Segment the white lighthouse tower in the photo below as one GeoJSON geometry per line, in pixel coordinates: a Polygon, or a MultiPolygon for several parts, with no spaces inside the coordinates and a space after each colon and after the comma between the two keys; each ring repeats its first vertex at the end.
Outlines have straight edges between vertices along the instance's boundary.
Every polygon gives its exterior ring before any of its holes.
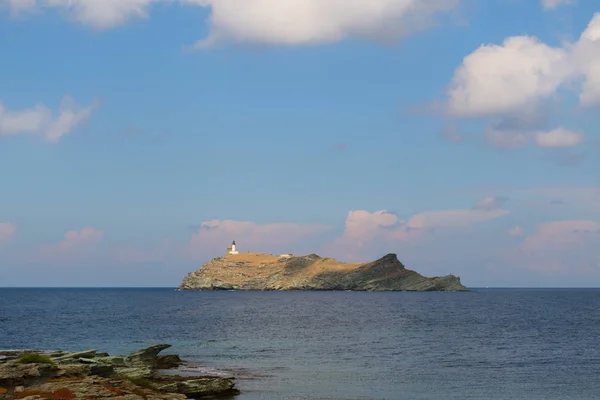
{"type": "Polygon", "coordinates": [[[238,250],[237,252],[236,247],[235,239],[232,243],[231,247],[227,248],[227,254],[229,254],[233,255],[238,254],[238,250]]]}

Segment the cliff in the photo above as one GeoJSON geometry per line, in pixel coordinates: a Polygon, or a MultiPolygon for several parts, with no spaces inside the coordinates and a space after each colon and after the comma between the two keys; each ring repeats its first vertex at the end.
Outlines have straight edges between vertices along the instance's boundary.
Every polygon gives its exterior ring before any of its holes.
{"type": "Polygon", "coordinates": [[[469,290],[461,284],[458,277],[451,275],[440,277],[427,278],[414,271],[408,269],[400,262],[395,254],[389,254],[371,263],[343,263],[331,258],[323,258],[313,254],[300,257],[282,258],[272,255],[260,253],[241,253],[216,258],[205,264],[197,271],[187,275],[178,289],[183,290],[342,290],[365,291],[464,291],[469,290]]]}

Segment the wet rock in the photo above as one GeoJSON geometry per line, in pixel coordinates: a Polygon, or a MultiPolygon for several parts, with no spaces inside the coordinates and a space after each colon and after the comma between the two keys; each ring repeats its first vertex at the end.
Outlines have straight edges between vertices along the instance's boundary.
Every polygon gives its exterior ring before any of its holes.
{"type": "Polygon", "coordinates": [[[183,394],[190,398],[214,395],[237,394],[238,392],[234,387],[234,383],[232,379],[215,377],[161,377],[154,381],[157,389],[163,392],[174,392],[183,394]]]}
{"type": "Polygon", "coordinates": [[[138,351],[130,354],[125,359],[125,363],[133,367],[145,367],[154,368],[157,364],[157,355],[162,351],[172,346],[169,344],[157,344],[138,351]]]}
{"type": "Polygon", "coordinates": [[[80,352],[70,353],[69,353],[55,357],[53,357],[53,360],[57,363],[69,363],[75,360],[83,358],[86,359],[92,358],[96,355],[97,351],[98,350],[88,350],[80,352]]]}
{"type": "Polygon", "coordinates": [[[170,369],[175,368],[181,365],[183,362],[179,356],[177,355],[167,355],[163,356],[160,356],[156,358],[156,362],[155,367],[158,369],[170,369]]]}

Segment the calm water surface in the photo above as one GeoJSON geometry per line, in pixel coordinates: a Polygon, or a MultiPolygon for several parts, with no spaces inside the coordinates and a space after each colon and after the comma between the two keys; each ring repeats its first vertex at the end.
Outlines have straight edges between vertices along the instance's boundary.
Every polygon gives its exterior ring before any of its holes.
{"type": "Polygon", "coordinates": [[[583,400],[600,398],[600,290],[479,290],[467,293],[241,292],[176,292],[171,289],[0,289],[0,348],[24,348],[78,350],[93,348],[114,353],[130,352],[154,343],[172,343],[172,352],[201,363],[204,369],[231,372],[238,376],[239,400],[278,399],[440,399],[583,400]]]}

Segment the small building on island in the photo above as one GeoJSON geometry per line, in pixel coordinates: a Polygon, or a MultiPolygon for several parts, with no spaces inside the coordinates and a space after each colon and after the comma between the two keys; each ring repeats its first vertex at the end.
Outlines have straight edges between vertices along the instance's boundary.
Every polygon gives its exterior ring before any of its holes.
{"type": "Polygon", "coordinates": [[[226,255],[232,255],[239,254],[239,253],[236,249],[236,244],[235,239],[232,243],[231,247],[228,247],[226,253],[226,255]]]}
{"type": "MultiPolygon", "coordinates": [[[[240,253],[237,250],[236,244],[235,240],[233,240],[231,245],[230,246],[226,248],[226,256],[229,255],[236,255],[240,253]]],[[[293,254],[289,253],[281,253],[283,254],[279,254],[278,258],[281,259],[289,259],[293,257],[293,254]]]]}

